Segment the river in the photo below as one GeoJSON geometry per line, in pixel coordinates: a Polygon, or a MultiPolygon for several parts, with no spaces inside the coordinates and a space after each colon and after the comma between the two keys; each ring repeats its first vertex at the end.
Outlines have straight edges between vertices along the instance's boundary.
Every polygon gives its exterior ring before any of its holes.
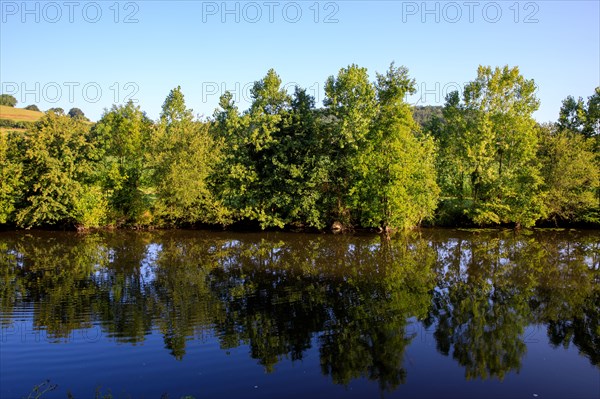
{"type": "Polygon", "coordinates": [[[486,230],[426,229],[387,241],[376,235],[341,235],[270,232],[254,233],[197,231],[105,232],[82,234],[63,232],[24,231],[0,233],[0,398],[23,398],[33,392],[44,398],[90,397],[139,398],[347,398],[598,398],[600,394],[600,231],[554,230],[510,231],[486,230]]]}

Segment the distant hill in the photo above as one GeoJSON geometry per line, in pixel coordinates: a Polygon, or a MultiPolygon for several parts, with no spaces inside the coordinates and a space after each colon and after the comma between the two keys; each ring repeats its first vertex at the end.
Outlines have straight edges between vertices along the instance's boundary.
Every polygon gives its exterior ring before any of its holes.
{"type": "Polygon", "coordinates": [[[27,110],[20,108],[16,108],[5,106],[0,106],[0,119],[4,119],[13,121],[18,122],[32,122],[36,121],[45,114],[42,112],[27,110]]]}
{"type": "Polygon", "coordinates": [[[443,106],[431,106],[417,106],[413,107],[413,117],[415,121],[422,127],[423,127],[434,118],[443,119],[443,113],[442,115],[443,106]]]}

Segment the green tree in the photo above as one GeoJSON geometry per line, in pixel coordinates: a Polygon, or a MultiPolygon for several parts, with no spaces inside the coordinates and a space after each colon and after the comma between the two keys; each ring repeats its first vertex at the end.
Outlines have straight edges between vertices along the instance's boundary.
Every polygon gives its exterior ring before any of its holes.
{"type": "Polygon", "coordinates": [[[22,193],[23,175],[23,166],[19,154],[19,143],[23,143],[20,133],[10,132],[0,130],[0,224],[5,224],[10,222],[14,222],[16,207],[22,193]]]}
{"type": "Polygon", "coordinates": [[[149,223],[150,219],[149,209],[150,205],[146,156],[153,125],[152,121],[136,106],[131,101],[124,105],[113,106],[110,110],[106,111],[92,129],[92,137],[99,151],[98,155],[100,162],[98,169],[99,178],[103,183],[105,189],[109,195],[111,211],[111,222],[118,225],[125,224],[144,224],[149,223]]]}
{"type": "Polygon", "coordinates": [[[447,126],[439,145],[444,148],[442,155],[445,159],[437,165],[449,166],[451,178],[445,177],[441,185],[445,188],[453,187],[444,194],[470,199],[466,211],[476,224],[514,223],[518,225],[531,226],[544,214],[540,167],[536,160],[537,136],[536,125],[532,115],[540,104],[535,95],[535,83],[521,76],[517,67],[492,68],[479,66],[477,79],[466,85],[461,103],[458,93],[450,93],[443,113],[447,126]]]}
{"type": "Polygon", "coordinates": [[[24,134],[20,157],[23,165],[23,192],[16,216],[16,223],[22,227],[63,224],[80,225],[84,227],[95,227],[103,224],[105,215],[105,199],[99,188],[94,185],[92,176],[94,147],[89,141],[87,124],[53,112],[48,112],[24,134]]]}
{"type": "Polygon", "coordinates": [[[282,150],[282,137],[284,128],[288,123],[291,98],[281,86],[281,79],[274,70],[270,69],[262,80],[255,82],[251,90],[252,103],[247,114],[248,124],[245,134],[246,154],[250,169],[257,175],[258,179],[254,181],[252,193],[248,197],[250,206],[247,210],[251,218],[260,222],[262,227],[283,227],[287,222],[286,207],[289,201],[286,197],[281,173],[286,167],[278,158],[282,150]]]}
{"type": "Polygon", "coordinates": [[[439,192],[436,180],[434,143],[430,137],[418,134],[419,126],[413,121],[411,108],[404,100],[406,94],[414,92],[414,80],[409,78],[406,67],[395,68],[393,62],[386,74],[377,74],[377,96],[379,112],[375,119],[374,127],[359,155],[361,205],[363,206],[361,224],[365,226],[395,227],[405,229],[419,224],[423,219],[432,215],[435,209],[439,192]]]}
{"type": "Polygon", "coordinates": [[[596,138],[597,142],[596,151],[600,151],[600,86],[596,88],[594,94],[588,98],[587,107],[587,112],[586,125],[585,130],[588,136],[592,136],[596,138]]]}
{"type": "Polygon", "coordinates": [[[282,87],[280,78],[272,68],[263,79],[254,83],[251,90],[252,104],[247,112],[240,115],[232,100],[231,95],[227,93],[221,98],[220,107],[215,116],[218,125],[217,129],[219,137],[224,138],[226,143],[223,167],[225,169],[222,194],[224,203],[233,210],[237,219],[258,221],[262,228],[271,227],[283,227],[288,220],[285,213],[288,202],[282,192],[281,177],[278,173],[283,165],[279,164],[277,156],[281,148],[281,136],[284,126],[289,118],[290,98],[282,87]]]}
{"type": "Polygon", "coordinates": [[[33,104],[26,106],[25,109],[28,110],[40,112],[40,110],[37,105],[33,104]]]}
{"type": "Polygon", "coordinates": [[[586,112],[584,100],[580,97],[577,101],[573,96],[569,96],[564,100],[563,100],[559,115],[558,125],[561,130],[569,130],[575,132],[582,132],[583,130],[586,119],[586,112]]]}
{"type": "Polygon", "coordinates": [[[369,82],[367,70],[356,65],[341,69],[336,77],[330,75],[325,84],[325,96],[324,104],[329,116],[335,120],[327,138],[333,164],[329,179],[329,194],[332,198],[333,207],[331,216],[345,225],[350,225],[360,219],[360,206],[361,198],[359,191],[360,174],[364,169],[360,163],[362,150],[368,142],[368,136],[373,126],[373,121],[378,112],[375,86],[369,82]]]}
{"type": "Polygon", "coordinates": [[[285,126],[282,131],[277,153],[273,160],[277,168],[274,174],[279,178],[279,189],[283,192],[285,212],[288,222],[295,225],[319,228],[325,227],[327,221],[328,205],[324,187],[327,183],[332,164],[329,154],[329,148],[323,126],[322,115],[315,107],[315,100],[303,88],[296,87],[291,102],[291,110],[285,126]]]}
{"type": "Polygon", "coordinates": [[[82,110],[78,108],[71,108],[68,113],[67,115],[72,118],[80,118],[84,120],[87,120],[82,110]]]}
{"type": "Polygon", "coordinates": [[[543,165],[542,172],[544,179],[545,202],[549,218],[556,222],[563,221],[569,221],[600,222],[600,212],[598,200],[595,195],[600,189],[600,164],[594,153],[594,140],[568,130],[557,131],[553,126],[540,126],[540,139],[539,157],[543,165]]]}
{"type": "Polygon", "coordinates": [[[60,107],[53,107],[55,108],[51,108],[46,111],[47,113],[49,112],[53,112],[55,114],[59,115],[63,115],[64,113],[64,109],[60,107]]]}
{"type": "Polygon", "coordinates": [[[0,105],[12,107],[15,107],[17,103],[17,101],[15,97],[11,95],[5,94],[1,94],[0,97],[0,105]]]}
{"type": "Polygon", "coordinates": [[[227,221],[227,213],[223,205],[213,194],[209,179],[220,160],[220,147],[209,131],[209,123],[194,121],[192,111],[186,108],[182,90],[178,87],[170,92],[163,105],[160,120],[152,139],[152,154],[150,162],[153,166],[153,181],[156,188],[157,201],[154,205],[156,214],[169,224],[192,223],[223,223],[227,221]]]}
{"type": "Polygon", "coordinates": [[[589,96],[586,103],[580,96],[576,101],[573,96],[569,96],[563,101],[559,115],[558,125],[561,130],[567,130],[573,132],[580,133],[587,138],[596,137],[600,136],[600,87],[596,87],[593,96],[589,96]]]}
{"type": "Polygon", "coordinates": [[[245,154],[245,146],[243,140],[243,127],[246,119],[240,113],[230,92],[226,92],[220,97],[219,106],[214,113],[214,122],[211,126],[212,135],[219,142],[223,144],[223,156],[211,178],[215,185],[215,192],[223,202],[227,209],[231,210],[233,219],[240,219],[240,211],[244,206],[244,194],[249,184],[255,179],[251,170],[244,167],[243,158],[245,154]]]}

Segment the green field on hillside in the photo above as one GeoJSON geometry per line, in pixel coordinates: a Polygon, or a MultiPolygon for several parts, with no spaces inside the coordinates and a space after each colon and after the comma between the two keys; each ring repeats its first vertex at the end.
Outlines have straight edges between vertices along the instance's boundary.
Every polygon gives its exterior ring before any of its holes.
{"type": "Polygon", "coordinates": [[[33,122],[38,120],[44,113],[42,112],[27,110],[20,108],[15,108],[7,106],[0,106],[0,119],[6,119],[15,121],[20,122],[24,121],[27,122],[33,122]]]}

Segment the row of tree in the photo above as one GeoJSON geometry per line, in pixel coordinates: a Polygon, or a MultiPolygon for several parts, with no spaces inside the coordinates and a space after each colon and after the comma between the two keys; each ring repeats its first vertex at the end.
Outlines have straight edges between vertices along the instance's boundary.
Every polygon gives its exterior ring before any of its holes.
{"type": "Polygon", "coordinates": [[[416,90],[406,68],[392,66],[371,83],[366,69],[351,64],[326,80],[324,108],[316,108],[314,98],[298,86],[291,95],[283,88],[279,77],[272,69],[251,88],[252,102],[246,111],[239,111],[230,92],[223,95],[212,119],[199,120],[186,105],[180,88],[173,89],[165,100],[159,121],[153,121],[133,103],[111,107],[95,125],[51,110],[27,132],[3,132],[0,141],[0,223],[29,227],[45,225],[104,226],[181,226],[203,224],[253,223],[262,227],[359,227],[408,229],[425,221],[441,224],[472,223],[482,225],[508,224],[530,226],[540,221],[600,223],[600,115],[600,87],[588,102],[565,99],[558,124],[538,125],[532,116],[539,106],[533,81],[520,76],[518,69],[481,67],[462,93],[451,93],[442,111],[416,123],[406,96],[416,90]]]}
{"type": "Polygon", "coordinates": [[[558,123],[538,125],[531,115],[539,108],[534,81],[522,78],[517,69],[480,67],[476,80],[467,84],[461,98],[457,92],[449,94],[441,118],[429,120],[427,130],[436,138],[438,145],[438,180],[443,192],[443,207],[452,220],[459,213],[477,224],[494,224],[510,222],[530,226],[542,219],[598,223],[600,219],[599,161],[600,137],[600,86],[585,106],[582,98],[577,102],[570,96],[563,102],[558,123]]]}

